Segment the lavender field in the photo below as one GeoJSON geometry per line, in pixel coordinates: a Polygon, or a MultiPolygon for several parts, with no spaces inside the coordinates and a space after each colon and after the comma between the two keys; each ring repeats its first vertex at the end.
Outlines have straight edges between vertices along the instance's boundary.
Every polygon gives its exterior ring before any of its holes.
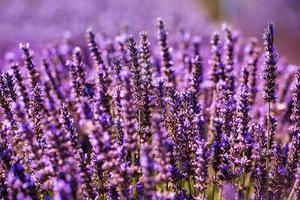
{"type": "MultiPolygon", "coordinates": [[[[93,0],[88,3],[78,0],[63,2],[51,5],[52,1],[25,1],[21,3],[3,0],[0,4],[0,18],[2,22],[0,33],[0,199],[21,200],[51,199],[56,200],[107,200],[205,200],[300,200],[300,68],[297,64],[298,57],[291,51],[298,48],[299,35],[292,33],[282,43],[282,37],[289,31],[282,29],[282,21],[272,18],[276,22],[270,22],[268,17],[257,20],[258,28],[244,23],[252,17],[247,15],[239,20],[220,15],[228,23],[213,22],[204,11],[205,5],[193,0],[187,2],[167,0],[162,2],[157,0],[152,4],[144,0],[113,1],[93,0]],[[292,49],[278,53],[278,46],[284,50],[293,42],[292,49]],[[248,37],[253,31],[255,37],[248,37]]],[[[294,12],[290,11],[289,19],[300,19],[294,12]]],[[[288,6],[275,0],[273,7],[288,6]]],[[[269,17],[274,12],[270,6],[269,17]]]]}

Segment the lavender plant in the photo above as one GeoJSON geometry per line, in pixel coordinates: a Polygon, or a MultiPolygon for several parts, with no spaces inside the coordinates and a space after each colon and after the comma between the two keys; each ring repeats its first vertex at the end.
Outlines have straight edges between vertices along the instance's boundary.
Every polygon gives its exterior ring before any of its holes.
{"type": "Polygon", "coordinates": [[[38,52],[34,58],[28,43],[19,45],[22,53],[22,58],[10,55],[6,61],[11,70],[0,72],[0,199],[151,199],[155,200],[174,199],[300,199],[300,123],[300,68],[291,70],[287,77],[279,73],[286,69],[286,64],[280,61],[274,44],[275,25],[269,22],[263,36],[264,54],[260,53],[260,40],[251,38],[238,40],[234,30],[227,26],[223,28],[224,34],[213,33],[210,42],[184,30],[176,37],[176,31],[170,28],[168,33],[163,19],[157,19],[157,39],[143,30],[138,38],[121,30],[117,37],[94,32],[91,28],[87,32],[87,41],[76,41],[69,38],[54,44],[48,44],[43,53],[38,52]],[[277,82],[288,83],[283,87],[278,87],[277,82]],[[277,92],[281,94],[280,101],[276,101],[277,92]],[[292,92],[287,88],[294,83],[292,92]],[[263,76],[259,77],[261,71],[263,76]]]}

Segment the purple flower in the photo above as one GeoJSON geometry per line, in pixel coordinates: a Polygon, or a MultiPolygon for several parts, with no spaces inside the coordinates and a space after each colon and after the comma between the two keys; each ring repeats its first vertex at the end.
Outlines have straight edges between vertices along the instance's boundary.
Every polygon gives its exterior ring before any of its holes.
{"type": "Polygon", "coordinates": [[[277,54],[274,45],[274,40],[275,28],[273,23],[268,23],[267,27],[265,30],[264,36],[263,36],[265,48],[265,53],[264,74],[264,81],[265,79],[264,88],[264,99],[266,102],[270,102],[275,101],[276,97],[277,87],[276,81],[277,61],[277,54]]]}
{"type": "Polygon", "coordinates": [[[158,17],[157,21],[158,31],[157,35],[159,42],[159,43],[161,50],[162,59],[164,67],[164,72],[167,79],[167,86],[168,88],[173,86],[175,89],[177,84],[176,82],[176,78],[175,73],[173,67],[174,63],[173,65],[172,57],[170,52],[170,48],[167,39],[168,41],[168,34],[165,28],[165,25],[162,19],[158,17]]]}
{"type": "Polygon", "coordinates": [[[31,83],[31,87],[32,89],[35,88],[38,83],[40,83],[40,79],[38,71],[36,69],[35,63],[33,61],[33,54],[30,50],[29,47],[30,47],[29,43],[23,44],[21,43],[19,47],[23,54],[22,59],[23,57],[24,63],[24,64],[30,76],[31,83]]]}
{"type": "Polygon", "coordinates": [[[210,78],[212,82],[216,85],[217,84],[219,80],[225,80],[225,71],[224,65],[221,59],[222,55],[220,40],[219,34],[217,33],[213,33],[213,34],[211,37],[211,50],[212,56],[211,54],[211,59],[209,62],[209,63],[211,67],[211,76],[210,78]]]}

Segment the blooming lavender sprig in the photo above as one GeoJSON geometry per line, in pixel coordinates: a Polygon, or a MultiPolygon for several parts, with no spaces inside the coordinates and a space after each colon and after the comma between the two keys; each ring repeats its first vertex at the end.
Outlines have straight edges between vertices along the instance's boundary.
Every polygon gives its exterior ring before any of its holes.
{"type": "Polygon", "coordinates": [[[235,49],[235,45],[237,41],[237,37],[234,36],[232,32],[232,31],[228,25],[224,25],[225,39],[224,51],[225,51],[224,56],[225,74],[225,78],[227,86],[230,91],[233,91],[235,88],[235,75],[233,74],[235,61],[235,55],[234,51],[235,49]]]}
{"type": "Polygon", "coordinates": [[[215,85],[217,84],[219,80],[225,80],[225,70],[224,65],[222,61],[222,53],[221,48],[220,37],[218,33],[214,33],[211,37],[211,59],[209,62],[211,66],[211,80],[215,85]]]}
{"type": "Polygon", "coordinates": [[[17,101],[17,95],[15,89],[15,83],[12,75],[8,73],[4,73],[3,76],[5,86],[4,86],[7,90],[7,94],[6,94],[8,98],[12,101],[17,101]]]}
{"type": "Polygon", "coordinates": [[[195,36],[192,40],[193,52],[195,54],[193,54],[196,58],[196,56],[200,56],[201,42],[201,38],[199,36],[195,36]]]}
{"type": "Polygon", "coordinates": [[[139,54],[139,62],[143,69],[142,73],[144,77],[146,85],[147,85],[149,91],[150,90],[153,88],[153,72],[151,60],[151,56],[150,43],[149,41],[147,32],[144,32],[144,31],[140,33],[140,37],[139,54]]]}
{"type": "Polygon", "coordinates": [[[168,39],[168,34],[165,28],[165,25],[162,19],[160,18],[157,19],[158,33],[158,38],[162,56],[164,68],[164,72],[167,79],[167,86],[168,88],[172,86],[176,88],[176,78],[175,73],[173,67],[174,64],[173,63],[170,51],[170,47],[169,47],[167,39],[168,39]]]}
{"type": "Polygon", "coordinates": [[[145,131],[147,136],[149,135],[149,130],[151,125],[150,121],[151,115],[152,106],[151,104],[153,97],[153,93],[152,72],[152,66],[151,62],[149,45],[148,37],[146,32],[141,32],[140,35],[140,43],[139,50],[140,48],[139,57],[139,61],[140,65],[142,68],[142,80],[143,78],[142,85],[143,92],[142,95],[142,102],[143,104],[141,112],[142,129],[146,129],[143,131],[145,131]]]}
{"type": "Polygon", "coordinates": [[[18,128],[17,122],[15,121],[13,111],[12,113],[11,106],[9,101],[5,96],[5,90],[4,92],[1,88],[0,90],[0,106],[3,110],[5,115],[5,117],[8,121],[10,124],[12,130],[17,130],[18,128]]]}
{"type": "Polygon", "coordinates": [[[110,103],[111,95],[109,94],[109,90],[111,82],[111,80],[108,73],[108,69],[106,65],[104,64],[100,64],[98,68],[98,73],[97,71],[98,79],[97,85],[98,90],[98,94],[99,102],[98,102],[101,107],[100,108],[100,112],[107,113],[107,114],[111,113],[110,103]]]}
{"type": "Polygon", "coordinates": [[[130,61],[131,65],[130,66],[131,76],[133,87],[133,92],[135,100],[135,103],[139,111],[140,112],[141,112],[143,103],[142,100],[142,90],[143,92],[142,84],[143,86],[142,79],[142,73],[141,68],[139,64],[138,55],[138,50],[137,45],[132,35],[130,35],[127,40],[128,49],[128,53],[130,57],[130,61]]]}
{"type": "Polygon", "coordinates": [[[88,45],[91,53],[91,55],[96,65],[98,66],[102,64],[104,64],[99,47],[98,43],[97,43],[95,34],[93,30],[92,29],[88,29],[87,34],[88,45]]]}
{"type": "MultiPolygon", "coordinates": [[[[270,138],[271,134],[270,130],[271,126],[271,118],[270,120],[271,114],[271,102],[274,102],[276,98],[277,86],[276,82],[277,60],[277,54],[274,47],[274,24],[270,23],[269,22],[266,29],[263,37],[264,41],[265,49],[265,53],[264,74],[264,99],[268,104],[268,126],[267,124],[268,129],[267,152],[269,154],[270,144],[270,138]]],[[[269,171],[269,155],[266,158],[266,160],[267,179],[269,178],[268,169],[269,171]]],[[[269,198],[269,190],[267,190],[266,197],[267,198],[269,198]]],[[[267,187],[268,187],[269,180],[266,181],[267,187]]]]}
{"type": "Polygon", "coordinates": [[[29,43],[23,44],[21,42],[20,46],[20,50],[21,48],[23,54],[22,58],[24,59],[24,64],[30,76],[31,86],[32,89],[35,88],[38,83],[40,83],[40,77],[35,65],[35,63],[33,61],[33,53],[29,50],[30,46],[29,43]]]}
{"type": "Polygon", "coordinates": [[[29,103],[30,101],[28,93],[24,83],[23,78],[20,72],[19,65],[17,63],[13,63],[12,62],[11,67],[13,71],[14,76],[16,80],[17,85],[18,85],[21,96],[24,104],[27,111],[29,110],[29,103]]]}
{"type": "Polygon", "coordinates": [[[257,46],[257,40],[254,38],[250,39],[250,40],[246,50],[248,56],[247,67],[249,70],[249,90],[250,94],[249,101],[251,105],[253,105],[255,101],[257,94],[258,90],[257,85],[257,75],[259,56],[259,49],[257,46]]]}
{"type": "Polygon", "coordinates": [[[203,77],[203,68],[202,59],[199,54],[192,60],[193,71],[192,72],[191,82],[191,86],[195,92],[197,99],[200,93],[200,89],[201,83],[202,83],[204,78],[203,77]]]}
{"type": "Polygon", "coordinates": [[[75,47],[73,51],[73,62],[75,66],[78,75],[78,79],[80,83],[81,89],[82,91],[86,83],[86,77],[84,69],[85,68],[85,64],[84,64],[82,52],[80,48],[79,47],[75,47]]]}
{"type": "Polygon", "coordinates": [[[45,59],[43,59],[43,64],[47,75],[50,81],[51,85],[51,86],[53,89],[56,95],[59,99],[61,101],[65,100],[64,99],[64,96],[61,90],[61,86],[60,88],[59,85],[58,80],[57,82],[55,75],[54,77],[52,73],[53,69],[51,67],[49,62],[45,59]]]}
{"type": "Polygon", "coordinates": [[[121,97],[122,85],[122,81],[121,72],[123,67],[121,63],[121,59],[117,57],[115,58],[114,58],[112,62],[115,72],[116,76],[115,78],[116,92],[114,96],[114,101],[116,109],[116,116],[114,120],[115,127],[117,134],[118,143],[121,144],[123,143],[123,138],[124,134],[123,129],[123,121],[122,110],[121,97]]]}
{"type": "Polygon", "coordinates": [[[190,45],[191,34],[187,31],[182,29],[181,31],[180,29],[180,35],[179,42],[180,48],[182,52],[182,62],[185,68],[189,70],[187,71],[190,73],[192,68],[191,67],[191,61],[189,53],[189,49],[190,45]]]}
{"type": "Polygon", "coordinates": [[[246,145],[246,139],[251,136],[249,136],[249,123],[250,119],[249,112],[250,111],[249,98],[248,79],[249,73],[247,69],[248,68],[243,68],[242,73],[242,83],[240,91],[240,95],[239,100],[237,104],[237,108],[236,112],[237,116],[236,118],[237,122],[237,127],[238,127],[237,131],[239,135],[239,138],[243,141],[241,141],[244,146],[246,145]]]}
{"type": "Polygon", "coordinates": [[[45,110],[43,102],[43,98],[41,89],[39,85],[38,83],[34,88],[30,105],[30,114],[32,117],[32,122],[34,126],[34,131],[37,138],[39,144],[40,144],[42,148],[45,144],[43,133],[42,126],[43,113],[45,110]]]}
{"type": "Polygon", "coordinates": [[[79,78],[76,68],[75,64],[71,61],[67,61],[67,63],[66,64],[70,72],[72,79],[72,88],[73,90],[75,95],[75,99],[74,100],[77,105],[76,105],[78,110],[80,106],[79,105],[81,97],[81,92],[79,78]]]}
{"type": "Polygon", "coordinates": [[[277,86],[276,82],[277,60],[277,54],[274,45],[274,40],[275,28],[273,23],[269,23],[266,29],[263,37],[264,41],[265,49],[264,78],[265,82],[264,87],[264,99],[266,102],[270,102],[275,101],[276,97],[277,86]]]}

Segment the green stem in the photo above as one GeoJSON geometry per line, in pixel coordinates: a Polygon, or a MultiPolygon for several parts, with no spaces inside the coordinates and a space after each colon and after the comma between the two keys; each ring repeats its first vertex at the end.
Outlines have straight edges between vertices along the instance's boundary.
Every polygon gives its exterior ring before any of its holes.
{"type": "Polygon", "coordinates": [[[213,184],[212,193],[212,200],[214,200],[215,187],[215,184],[213,184]]]}
{"type": "Polygon", "coordinates": [[[245,199],[246,195],[245,194],[245,189],[246,175],[246,170],[244,167],[243,171],[242,184],[242,199],[245,199]]]}
{"type": "MultiPolygon", "coordinates": [[[[135,175],[132,180],[132,185],[133,197],[137,196],[136,195],[136,188],[137,178],[135,175]]],[[[131,158],[132,166],[135,166],[135,154],[133,151],[131,154],[131,158]]]]}
{"type": "Polygon", "coordinates": [[[193,191],[192,180],[192,176],[189,176],[188,185],[190,194],[193,195],[193,191]]]}
{"type": "Polygon", "coordinates": [[[217,172],[215,170],[214,175],[214,179],[212,191],[212,200],[214,200],[214,197],[215,193],[214,195],[215,191],[215,187],[216,175],[217,172]]]}
{"type": "Polygon", "coordinates": [[[271,123],[270,125],[271,109],[271,104],[272,103],[268,102],[268,128],[267,126],[268,132],[267,130],[268,134],[267,143],[266,162],[266,173],[267,177],[265,178],[267,178],[266,185],[266,199],[268,200],[269,198],[269,157],[270,141],[270,127],[271,123]]]}

